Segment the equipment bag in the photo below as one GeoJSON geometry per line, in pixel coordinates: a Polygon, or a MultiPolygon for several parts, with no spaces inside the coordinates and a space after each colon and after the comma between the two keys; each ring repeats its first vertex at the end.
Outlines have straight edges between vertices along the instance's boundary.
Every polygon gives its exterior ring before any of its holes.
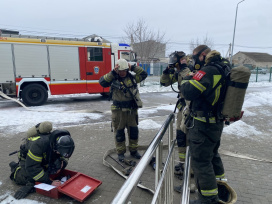
{"type": "Polygon", "coordinates": [[[248,87],[249,79],[251,74],[250,70],[246,67],[242,66],[239,66],[231,69],[229,79],[227,79],[227,88],[225,98],[224,100],[222,113],[225,118],[226,118],[226,122],[229,123],[229,121],[236,121],[240,119],[242,115],[242,108],[244,101],[245,96],[247,87],[248,87]]]}

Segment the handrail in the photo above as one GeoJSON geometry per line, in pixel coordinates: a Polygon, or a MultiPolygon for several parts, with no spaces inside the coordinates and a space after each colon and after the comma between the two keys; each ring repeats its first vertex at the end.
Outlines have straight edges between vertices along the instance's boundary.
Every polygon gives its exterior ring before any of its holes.
{"type": "Polygon", "coordinates": [[[189,203],[190,189],[190,171],[191,165],[190,161],[191,155],[190,156],[189,146],[187,146],[186,151],[186,155],[184,171],[183,184],[183,189],[181,201],[181,204],[187,204],[189,203]]]}
{"type": "Polygon", "coordinates": [[[156,185],[156,190],[153,197],[151,204],[155,204],[160,191],[160,189],[162,185],[163,181],[167,171],[167,168],[170,162],[172,153],[175,146],[175,144],[176,140],[175,139],[172,143],[170,151],[165,163],[165,166],[164,166],[162,174],[159,182],[157,186],[156,185]]]}
{"type": "Polygon", "coordinates": [[[148,148],[137,165],[134,170],[125,182],[115,197],[112,201],[111,204],[122,204],[127,203],[134,189],[139,181],[140,178],[146,167],[149,163],[157,148],[159,146],[162,139],[169,125],[174,119],[174,113],[171,113],[166,120],[162,126],[159,131],[150,144],[148,148]]]}

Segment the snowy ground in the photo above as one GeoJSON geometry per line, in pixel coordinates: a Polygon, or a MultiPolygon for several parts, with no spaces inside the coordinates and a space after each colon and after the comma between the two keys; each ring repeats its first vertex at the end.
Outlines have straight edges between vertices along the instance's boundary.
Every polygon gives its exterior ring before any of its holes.
{"type": "MultiPolygon", "coordinates": [[[[14,133],[24,132],[28,128],[34,126],[36,121],[44,121],[49,120],[55,124],[66,122],[79,122],[84,120],[88,117],[94,118],[98,118],[102,117],[102,113],[71,113],[64,111],[64,107],[56,107],[53,105],[47,105],[46,108],[47,114],[45,115],[38,112],[25,110],[18,106],[6,108],[1,108],[2,99],[0,99],[0,114],[1,118],[0,127],[0,137],[5,137],[5,132],[14,133]],[[11,126],[14,128],[6,128],[11,126]]],[[[245,111],[244,118],[253,117],[256,115],[255,109],[261,107],[267,107],[272,108],[272,82],[251,82],[249,84],[243,109],[245,111]]],[[[224,134],[237,135],[237,137],[254,137],[263,135],[263,130],[253,124],[248,124],[242,120],[234,123],[229,126],[224,128],[224,134]]],[[[159,82],[159,77],[149,77],[144,84],[144,86],[140,87],[140,93],[157,92],[172,92],[171,87],[160,87],[159,82]]],[[[40,202],[27,199],[20,200],[20,201],[15,200],[9,193],[0,196],[0,204],[12,203],[17,204],[36,204],[40,202]]],[[[150,118],[148,119],[142,119],[139,124],[139,128],[144,129],[158,129],[161,125],[150,118]]],[[[155,112],[159,109],[170,110],[174,110],[174,105],[165,105],[142,110],[141,109],[140,115],[144,115],[146,111],[155,112]]],[[[44,107],[30,107],[33,109],[38,111],[44,107]]],[[[272,131],[272,126],[264,127],[264,129],[272,131]]],[[[68,96],[70,97],[76,97],[81,96],[78,94],[68,96]]],[[[67,97],[67,96],[51,96],[51,98],[62,97],[67,97]]],[[[177,89],[176,85],[172,86],[177,89]]],[[[270,114],[268,110],[267,114],[270,114]]],[[[1,180],[0,185],[2,185],[1,180]]]]}

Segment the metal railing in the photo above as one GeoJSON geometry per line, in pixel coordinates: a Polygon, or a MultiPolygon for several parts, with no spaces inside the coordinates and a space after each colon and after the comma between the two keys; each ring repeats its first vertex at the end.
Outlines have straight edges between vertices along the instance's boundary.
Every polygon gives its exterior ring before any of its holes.
{"type": "Polygon", "coordinates": [[[114,204],[124,204],[129,202],[129,199],[138,183],[140,178],[153,156],[156,150],[156,158],[155,181],[155,192],[153,198],[152,203],[162,203],[162,199],[164,199],[164,203],[170,204],[173,203],[173,166],[174,168],[173,151],[176,140],[173,140],[173,123],[175,119],[174,113],[171,113],[166,120],[159,131],[150,144],[136,167],[120,189],[111,203],[114,204]],[[162,139],[167,129],[169,130],[168,145],[168,153],[166,161],[162,172],[161,173],[162,161],[162,152],[163,150],[162,139]],[[164,188],[161,187],[164,186],[164,188]]]}
{"type": "Polygon", "coordinates": [[[189,203],[190,191],[190,173],[191,165],[190,161],[191,155],[190,156],[189,146],[187,146],[186,151],[186,156],[184,169],[183,182],[183,189],[181,201],[181,204],[187,204],[189,203]]]}

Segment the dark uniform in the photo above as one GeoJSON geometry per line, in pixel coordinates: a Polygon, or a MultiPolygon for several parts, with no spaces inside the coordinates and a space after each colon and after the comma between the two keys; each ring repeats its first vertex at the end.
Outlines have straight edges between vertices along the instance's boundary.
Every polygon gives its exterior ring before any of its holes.
{"type": "Polygon", "coordinates": [[[115,140],[116,146],[116,150],[118,155],[123,154],[126,152],[125,128],[127,128],[129,139],[129,149],[131,153],[137,152],[138,144],[138,133],[139,135],[138,126],[138,108],[141,107],[141,101],[139,96],[139,92],[136,84],[144,80],[147,76],[147,72],[138,66],[131,66],[131,70],[137,75],[132,75],[131,73],[127,73],[126,77],[122,78],[113,70],[100,78],[99,82],[101,86],[106,87],[111,86],[111,95],[113,102],[111,106],[112,116],[112,125],[114,129],[115,140]]]}
{"type": "Polygon", "coordinates": [[[190,128],[188,132],[189,144],[191,153],[192,167],[194,171],[197,186],[201,194],[203,199],[209,200],[213,203],[217,203],[218,197],[218,190],[216,180],[216,178],[224,178],[224,169],[222,161],[218,152],[218,149],[220,145],[221,136],[223,128],[223,120],[220,116],[219,109],[220,100],[225,87],[224,80],[219,80],[224,77],[218,69],[213,63],[224,64],[219,53],[214,51],[207,55],[206,62],[208,62],[201,70],[196,73],[192,79],[186,82],[181,85],[181,91],[185,99],[191,101],[190,109],[191,113],[191,117],[189,126],[190,128]]]}
{"type": "Polygon", "coordinates": [[[50,179],[50,175],[56,174],[66,167],[68,163],[68,159],[72,154],[74,150],[74,143],[72,138],[67,130],[56,130],[51,133],[28,136],[20,147],[19,156],[19,162],[17,163],[13,161],[9,165],[11,168],[11,172],[10,179],[14,181],[17,185],[25,185],[16,192],[14,196],[17,200],[25,197],[30,193],[34,191],[35,182],[39,182],[48,184],[52,184],[54,181],[50,179]]]}
{"type": "Polygon", "coordinates": [[[21,185],[26,185],[28,182],[33,183],[38,182],[50,184],[53,182],[49,179],[50,174],[55,174],[57,169],[55,165],[58,161],[63,161],[64,164],[63,169],[67,164],[67,160],[54,152],[51,147],[49,140],[50,134],[45,135],[30,137],[25,145],[25,148],[20,150],[19,159],[19,165],[14,171],[11,175],[10,178],[15,181],[16,184],[21,185]]]}

